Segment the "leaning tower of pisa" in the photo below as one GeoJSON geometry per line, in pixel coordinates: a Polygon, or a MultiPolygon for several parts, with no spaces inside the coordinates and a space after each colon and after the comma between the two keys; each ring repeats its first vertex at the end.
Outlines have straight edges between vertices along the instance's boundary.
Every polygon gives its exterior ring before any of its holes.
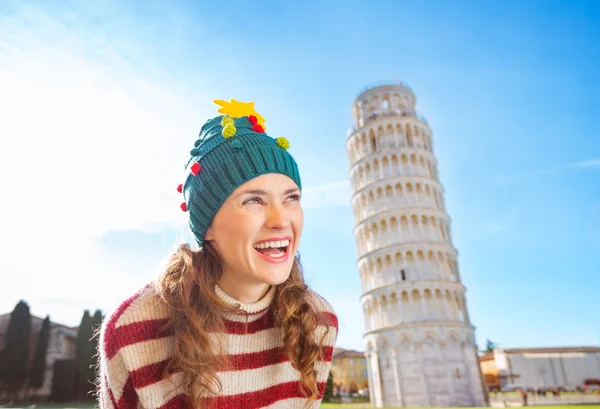
{"type": "Polygon", "coordinates": [[[432,133],[425,119],[415,112],[416,97],[408,86],[399,83],[374,86],[366,89],[357,97],[353,105],[354,125],[348,136],[347,145],[353,191],[352,204],[355,216],[355,235],[358,251],[358,268],[362,289],[361,301],[366,323],[365,336],[371,403],[376,406],[481,406],[486,404],[474,336],[474,328],[470,322],[466,304],[465,288],[461,283],[457,262],[457,252],[452,243],[449,218],[444,206],[444,190],[439,181],[437,163],[433,150],[432,133]]]}

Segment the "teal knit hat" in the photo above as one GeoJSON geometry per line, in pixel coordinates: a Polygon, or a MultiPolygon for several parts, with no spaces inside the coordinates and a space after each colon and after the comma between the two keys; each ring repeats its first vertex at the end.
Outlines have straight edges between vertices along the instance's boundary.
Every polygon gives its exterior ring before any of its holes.
{"type": "Polygon", "coordinates": [[[264,174],[275,173],[286,175],[294,181],[301,190],[301,180],[296,162],[287,151],[289,144],[286,138],[281,137],[274,139],[265,133],[264,119],[255,111],[253,102],[245,103],[231,99],[230,102],[218,100],[213,101],[222,107],[217,111],[223,114],[209,120],[202,126],[199,136],[190,152],[191,157],[185,167],[186,175],[184,183],[178,186],[178,192],[183,193],[184,201],[181,205],[181,209],[188,212],[188,222],[196,241],[201,248],[206,232],[218,210],[235,189],[254,178],[264,174]]]}

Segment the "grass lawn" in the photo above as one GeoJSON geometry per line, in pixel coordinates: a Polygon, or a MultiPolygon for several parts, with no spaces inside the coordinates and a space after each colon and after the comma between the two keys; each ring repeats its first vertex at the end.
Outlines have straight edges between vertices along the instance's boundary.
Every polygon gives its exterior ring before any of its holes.
{"type": "MultiPolygon", "coordinates": [[[[95,403],[73,403],[71,404],[41,404],[36,406],[34,405],[16,405],[8,406],[0,405],[0,408],[46,409],[68,409],[73,408],[82,409],[95,408],[97,407],[95,403]]],[[[349,404],[341,404],[323,403],[320,408],[327,409],[372,409],[375,408],[365,403],[349,404]]],[[[600,409],[600,405],[558,405],[556,406],[532,406],[533,409],[600,409]]],[[[387,407],[384,409],[392,409],[399,408],[401,407],[387,407]]],[[[472,408],[453,408],[456,409],[479,409],[471,407],[472,408]]],[[[437,409],[435,408],[426,408],[429,409],[437,409]]],[[[484,408],[489,409],[489,406],[484,408]]]]}
{"type": "Polygon", "coordinates": [[[0,405],[0,408],[12,408],[35,409],[63,409],[72,408],[83,409],[96,408],[98,407],[96,402],[91,402],[89,403],[79,403],[55,404],[45,403],[32,405],[24,404],[4,405],[0,405]]]}
{"type": "MultiPolygon", "coordinates": [[[[600,409],[600,405],[557,405],[555,406],[529,406],[533,409],[600,409]]],[[[323,403],[320,407],[324,409],[328,408],[349,409],[371,409],[375,407],[366,404],[337,404],[323,403]]],[[[385,407],[385,409],[399,409],[402,407],[385,407]]],[[[452,408],[455,409],[479,409],[471,407],[469,408],[452,408]]],[[[437,409],[435,408],[426,408],[429,409],[437,409]]],[[[485,407],[486,409],[490,409],[489,407],[485,407]]]]}

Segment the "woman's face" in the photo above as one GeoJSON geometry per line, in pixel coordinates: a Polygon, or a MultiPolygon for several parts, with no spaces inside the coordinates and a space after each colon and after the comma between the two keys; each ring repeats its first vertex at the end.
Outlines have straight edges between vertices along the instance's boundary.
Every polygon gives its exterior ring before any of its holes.
{"type": "Polygon", "coordinates": [[[303,212],[300,202],[300,191],[294,181],[288,177],[280,174],[266,174],[255,178],[237,188],[227,199],[217,213],[211,225],[207,231],[205,239],[211,242],[219,255],[223,266],[223,279],[242,285],[268,284],[275,285],[283,283],[289,276],[294,258],[298,247],[303,227],[303,212]]]}

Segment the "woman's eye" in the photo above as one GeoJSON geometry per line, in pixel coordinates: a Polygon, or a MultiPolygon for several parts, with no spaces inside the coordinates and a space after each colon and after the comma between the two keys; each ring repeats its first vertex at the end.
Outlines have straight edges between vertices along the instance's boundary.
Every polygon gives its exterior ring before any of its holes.
{"type": "Polygon", "coordinates": [[[292,195],[288,197],[288,200],[296,201],[300,201],[300,195],[296,194],[297,195],[292,195]]]}
{"type": "Polygon", "coordinates": [[[260,198],[256,197],[252,198],[250,198],[243,202],[243,204],[260,204],[262,202],[260,198]]]}

